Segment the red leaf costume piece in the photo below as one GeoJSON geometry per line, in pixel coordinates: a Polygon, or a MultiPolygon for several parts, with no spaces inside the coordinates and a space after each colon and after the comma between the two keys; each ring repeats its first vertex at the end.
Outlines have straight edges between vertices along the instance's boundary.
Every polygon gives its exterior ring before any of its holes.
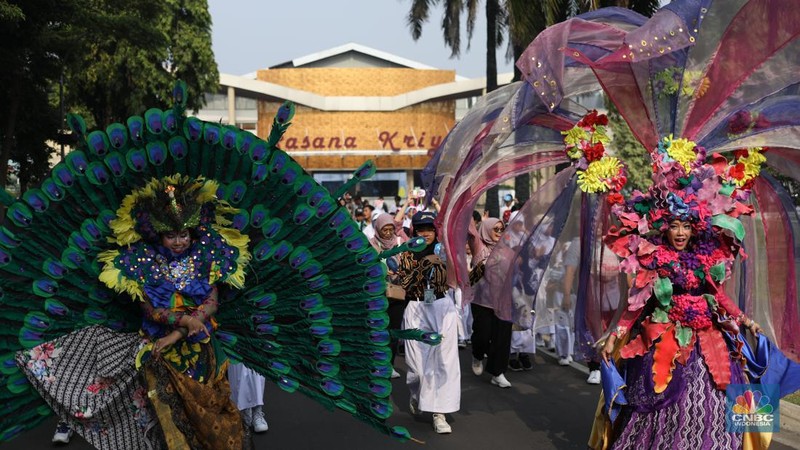
{"type": "Polygon", "coordinates": [[[701,351],[712,378],[718,389],[725,390],[730,383],[731,377],[731,367],[730,369],[731,358],[726,343],[721,334],[718,330],[710,329],[696,331],[700,344],[701,351]]]}
{"type": "Polygon", "coordinates": [[[674,327],[670,327],[667,331],[661,334],[661,340],[655,344],[655,348],[652,369],[653,373],[654,389],[655,393],[663,393],[672,378],[672,373],[675,366],[675,360],[678,354],[679,346],[674,334],[674,327]]]}

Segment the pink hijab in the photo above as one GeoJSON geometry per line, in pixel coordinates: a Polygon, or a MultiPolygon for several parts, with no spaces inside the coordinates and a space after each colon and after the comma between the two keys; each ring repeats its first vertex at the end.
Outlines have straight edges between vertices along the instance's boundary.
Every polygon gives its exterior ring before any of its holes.
{"type": "Polygon", "coordinates": [[[482,220],[478,231],[480,242],[475,242],[478,248],[476,253],[473,257],[473,265],[475,265],[486,260],[487,259],[496,243],[492,238],[493,229],[500,221],[499,219],[490,217],[482,220]]]}
{"type": "Polygon", "coordinates": [[[408,238],[402,230],[402,227],[398,233],[398,227],[394,220],[394,216],[390,214],[384,213],[377,216],[377,217],[373,222],[373,227],[375,231],[374,237],[370,239],[370,242],[378,252],[388,250],[408,240],[408,238]],[[385,225],[393,225],[395,228],[395,234],[388,239],[381,238],[380,231],[385,225]],[[398,237],[400,238],[398,243],[398,237]]]}

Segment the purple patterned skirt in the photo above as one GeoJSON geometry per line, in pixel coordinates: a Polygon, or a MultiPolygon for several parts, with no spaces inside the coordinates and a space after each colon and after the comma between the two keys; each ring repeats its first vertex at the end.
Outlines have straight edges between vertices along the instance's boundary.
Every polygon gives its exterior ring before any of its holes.
{"type": "MultiPolygon", "coordinates": [[[[726,432],[726,392],[715,388],[710,373],[696,346],[685,366],[677,362],[673,377],[664,393],[655,394],[652,373],[653,349],[642,357],[626,360],[625,377],[628,382],[626,395],[629,405],[622,412],[618,420],[618,435],[612,445],[612,449],[742,449],[742,434],[726,432]]],[[[746,383],[742,367],[731,362],[731,384],[746,383]]]]}

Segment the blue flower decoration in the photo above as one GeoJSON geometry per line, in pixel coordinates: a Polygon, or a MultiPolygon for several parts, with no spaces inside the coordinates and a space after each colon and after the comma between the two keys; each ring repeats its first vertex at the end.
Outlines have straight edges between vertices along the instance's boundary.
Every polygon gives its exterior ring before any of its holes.
{"type": "Polygon", "coordinates": [[[678,196],[673,193],[669,193],[666,200],[667,200],[669,210],[672,216],[679,217],[683,218],[687,216],[691,208],[684,202],[682,198],[678,196]]]}

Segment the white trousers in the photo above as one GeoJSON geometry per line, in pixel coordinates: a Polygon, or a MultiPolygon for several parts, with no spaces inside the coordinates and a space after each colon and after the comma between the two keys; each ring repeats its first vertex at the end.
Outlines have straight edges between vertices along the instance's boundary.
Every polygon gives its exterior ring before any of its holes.
{"type": "Polygon", "coordinates": [[[518,331],[512,330],[510,353],[526,353],[535,354],[536,350],[536,347],[533,330],[524,330],[518,331]]]}
{"type": "Polygon", "coordinates": [[[565,358],[573,355],[575,337],[574,328],[574,320],[575,296],[572,294],[572,308],[567,311],[563,310],[559,302],[555,311],[555,342],[556,352],[560,358],[565,358]]]}
{"type": "Polygon", "coordinates": [[[457,308],[457,312],[459,316],[458,327],[458,339],[461,341],[470,340],[472,333],[472,329],[473,319],[470,306],[466,305],[467,306],[460,309],[457,308]]]}
{"type": "Polygon", "coordinates": [[[460,368],[457,342],[459,317],[452,298],[448,296],[428,304],[418,301],[410,301],[404,313],[403,329],[417,328],[442,334],[441,344],[433,346],[417,341],[405,341],[406,351],[405,358],[408,368],[406,380],[412,399],[417,401],[419,410],[436,413],[451,413],[460,410],[461,383],[460,368]]]}
{"type": "Polygon", "coordinates": [[[228,375],[231,391],[231,398],[239,410],[243,410],[263,405],[265,382],[265,378],[256,372],[242,364],[230,364],[228,368],[228,375]]]}

